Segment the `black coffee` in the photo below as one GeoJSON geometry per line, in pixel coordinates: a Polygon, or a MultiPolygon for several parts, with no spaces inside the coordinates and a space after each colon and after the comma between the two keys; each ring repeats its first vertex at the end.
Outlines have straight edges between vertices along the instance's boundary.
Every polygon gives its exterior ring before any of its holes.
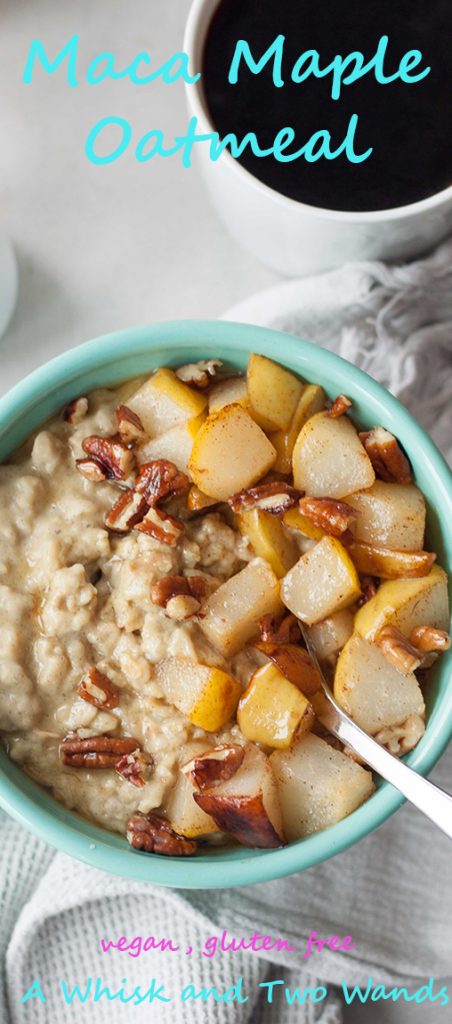
{"type": "Polygon", "coordinates": [[[271,148],[278,132],[287,125],[296,131],[296,150],[321,128],[330,131],[332,149],[337,149],[346,134],[352,114],[358,115],[354,145],[360,154],[373,146],[373,152],[364,162],[351,164],[344,153],[332,160],[321,158],[309,164],[303,157],[283,164],[272,156],[257,158],[247,146],[237,159],[257,178],[284,195],[312,205],[347,211],[378,210],[406,205],[434,194],[452,184],[452,0],[223,0],[213,16],[204,50],[202,73],[211,118],[221,137],[232,131],[240,139],[254,131],[262,149],[271,148]],[[361,50],[366,62],[375,54],[381,36],[389,36],[384,66],[386,76],[395,73],[405,52],[419,49],[424,57],[412,74],[430,66],[431,72],[419,82],[379,84],[371,72],[341,89],[339,100],[331,99],[331,75],[295,83],[290,79],[293,66],[303,52],[317,49],[323,68],[337,56],[361,50]],[[228,84],[228,75],[238,39],[246,39],[256,63],[279,35],[285,36],[282,67],[285,86],[275,89],[271,60],[259,74],[253,74],[242,60],[237,85],[228,84]]]}

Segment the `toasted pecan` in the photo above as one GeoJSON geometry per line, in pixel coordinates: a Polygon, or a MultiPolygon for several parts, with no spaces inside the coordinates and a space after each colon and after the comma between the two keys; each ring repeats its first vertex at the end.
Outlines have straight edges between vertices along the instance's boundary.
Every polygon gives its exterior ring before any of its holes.
{"type": "Polygon", "coordinates": [[[75,768],[88,768],[92,769],[115,768],[119,760],[125,755],[131,753],[139,747],[137,740],[132,737],[115,737],[101,735],[83,738],[76,736],[68,736],[60,743],[60,758],[64,766],[75,768]]]}
{"type": "Polygon", "coordinates": [[[187,475],[180,471],[174,463],[165,459],[159,459],[143,464],[135,481],[134,489],[145,498],[148,505],[153,506],[186,492],[191,485],[187,475]]]}
{"type": "Polygon", "coordinates": [[[115,412],[119,435],[122,442],[128,445],[142,442],[148,437],[141,420],[137,414],[126,405],[122,405],[118,406],[115,412]]]}
{"type": "Polygon", "coordinates": [[[412,477],[410,464],[397,439],[388,431],[378,425],[369,431],[359,433],[359,437],[365,449],[377,476],[385,482],[410,483],[412,477]]]}
{"type": "Polygon", "coordinates": [[[327,497],[304,497],[299,500],[299,506],[301,513],[315,525],[330,535],[336,537],[340,537],[346,532],[357,517],[357,512],[355,508],[345,502],[327,497]]]}
{"type": "Polygon", "coordinates": [[[340,393],[333,402],[329,410],[329,415],[333,418],[338,418],[344,414],[348,412],[352,404],[351,400],[344,394],[340,393]]]}
{"type": "Polygon", "coordinates": [[[235,513],[239,513],[256,508],[274,515],[280,515],[295,505],[302,495],[302,492],[283,481],[270,481],[250,488],[246,488],[228,498],[228,503],[235,513]]]}
{"type": "Polygon", "coordinates": [[[135,524],[134,529],[143,533],[151,537],[160,542],[170,546],[176,546],[184,531],[184,525],[181,521],[166,513],[156,507],[151,507],[140,521],[135,524]]]}
{"type": "Polygon", "coordinates": [[[71,425],[77,425],[86,415],[88,411],[88,398],[81,396],[74,399],[63,409],[63,419],[71,425]]]}
{"type": "Polygon", "coordinates": [[[100,709],[109,710],[117,707],[119,703],[119,694],[117,689],[108,677],[94,666],[88,669],[80,681],[77,688],[77,692],[80,698],[100,709]]]}
{"type": "Polygon", "coordinates": [[[260,630],[261,636],[261,640],[265,642],[285,644],[297,644],[300,640],[300,630],[298,621],[293,613],[283,613],[279,615],[270,613],[262,617],[257,624],[260,630]]]}
{"type": "Polygon", "coordinates": [[[176,377],[184,383],[200,390],[205,390],[212,382],[216,376],[219,368],[223,365],[220,360],[212,359],[210,360],[201,360],[197,362],[184,365],[178,368],[175,372],[176,377]]]}
{"type": "Polygon", "coordinates": [[[174,832],[168,821],[159,815],[152,813],[145,815],[138,813],[130,817],[127,828],[127,840],[133,848],[149,853],[170,856],[189,856],[195,853],[198,845],[195,841],[186,839],[174,832]]]}
{"type": "Polygon", "coordinates": [[[115,771],[123,778],[137,788],[142,788],[148,779],[154,764],[152,756],[144,751],[138,749],[130,753],[126,754],[115,764],[115,771]]]}
{"type": "Polygon", "coordinates": [[[407,717],[404,722],[395,724],[382,729],[374,735],[376,741],[387,748],[389,752],[399,757],[415,747],[425,732],[425,722],[422,716],[418,714],[412,714],[407,717]]]}
{"type": "Polygon", "coordinates": [[[154,583],[151,588],[151,599],[153,603],[166,608],[168,601],[177,596],[190,596],[199,602],[206,594],[206,581],[203,576],[197,575],[187,577],[183,576],[174,575],[163,577],[154,583]]]}
{"type": "Polygon", "coordinates": [[[211,789],[222,782],[229,780],[241,766],[245,753],[245,748],[237,744],[221,745],[193,758],[181,768],[184,775],[191,779],[197,789],[203,792],[211,789]]]}
{"type": "Polygon", "coordinates": [[[97,459],[87,457],[85,458],[77,459],[75,463],[76,468],[83,477],[95,483],[100,482],[107,479],[107,472],[101,463],[97,459]]]}
{"type": "Polygon", "coordinates": [[[113,438],[96,435],[92,435],[85,438],[82,442],[82,447],[85,453],[101,465],[105,472],[107,479],[126,480],[135,469],[135,457],[132,451],[122,442],[113,438]]]}
{"type": "Polygon", "coordinates": [[[128,489],[122,493],[106,515],[104,521],[106,526],[113,531],[121,533],[126,533],[142,520],[148,509],[147,503],[144,497],[132,489],[128,489]]]}
{"type": "Polygon", "coordinates": [[[411,643],[424,654],[436,652],[440,653],[449,649],[451,644],[451,639],[447,632],[443,631],[432,626],[418,626],[412,630],[409,638],[411,643]]]}
{"type": "Polygon", "coordinates": [[[408,675],[415,671],[420,665],[422,660],[422,655],[418,648],[409,641],[397,627],[391,626],[385,626],[379,632],[376,638],[376,641],[389,661],[404,675],[408,675]]]}

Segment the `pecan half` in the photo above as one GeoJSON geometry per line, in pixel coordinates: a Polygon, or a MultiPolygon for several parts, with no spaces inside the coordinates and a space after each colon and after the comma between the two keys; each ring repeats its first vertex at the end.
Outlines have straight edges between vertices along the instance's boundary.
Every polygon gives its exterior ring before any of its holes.
{"type": "Polygon", "coordinates": [[[142,465],[134,486],[136,491],[144,496],[149,506],[155,506],[161,502],[179,495],[187,491],[191,485],[187,476],[177,468],[173,462],[163,459],[158,459],[142,465]]]}
{"type": "Polygon", "coordinates": [[[357,517],[357,510],[345,502],[326,497],[304,497],[299,500],[299,507],[302,514],[316,526],[335,537],[340,537],[346,532],[357,517]]]}
{"type": "Polygon", "coordinates": [[[150,507],[145,515],[134,527],[135,530],[142,532],[160,542],[170,546],[176,546],[184,531],[184,526],[182,522],[155,507],[150,507]]]}
{"type": "Polygon", "coordinates": [[[359,437],[368,455],[377,476],[385,482],[409,483],[412,478],[410,464],[396,438],[388,431],[378,425],[369,432],[360,432],[359,437]]]}
{"type": "Polygon", "coordinates": [[[122,441],[118,441],[111,438],[96,435],[92,435],[82,440],[82,447],[85,453],[98,462],[105,472],[107,479],[126,480],[135,469],[135,457],[132,451],[122,441]]]}
{"type": "Polygon", "coordinates": [[[295,505],[302,495],[301,491],[282,481],[273,481],[242,490],[228,498],[228,503],[234,512],[240,513],[255,508],[265,511],[273,515],[280,515],[295,505]]]}
{"type": "Polygon", "coordinates": [[[376,741],[387,748],[389,752],[396,756],[403,755],[415,747],[425,732],[425,722],[421,716],[417,714],[411,714],[404,722],[384,728],[374,735],[376,741]]]}
{"type": "Polygon", "coordinates": [[[290,644],[297,644],[300,640],[300,631],[297,618],[292,613],[277,615],[270,613],[259,620],[257,624],[260,630],[262,641],[271,643],[290,644]]]}
{"type": "Polygon", "coordinates": [[[209,360],[201,360],[197,362],[184,365],[178,368],[175,372],[176,377],[181,381],[200,390],[205,390],[217,375],[217,370],[223,365],[220,360],[213,359],[209,360]]]}
{"type": "Polygon", "coordinates": [[[88,399],[82,396],[72,400],[65,408],[63,411],[63,419],[71,425],[77,425],[86,415],[88,411],[88,399]]]}
{"type": "Polygon", "coordinates": [[[195,841],[189,840],[175,833],[167,820],[156,814],[151,813],[147,815],[138,813],[130,818],[127,827],[127,840],[133,848],[149,853],[170,856],[189,856],[195,853],[198,845],[195,841]]]}
{"type": "Polygon", "coordinates": [[[148,509],[147,503],[143,496],[131,489],[123,492],[106,515],[104,521],[106,526],[113,531],[121,533],[125,533],[132,529],[136,524],[140,522],[148,509]]]}
{"type": "Polygon", "coordinates": [[[420,665],[422,660],[422,656],[418,648],[413,645],[401,632],[397,627],[391,626],[386,626],[377,634],[376,641],[389,661],[404,675],[408,675],[415,671],[420,665]]]}
{"type": "Polygon", "coordinates": [[[100,709],[105,709],[110,710],[117,707],[119,703],[119,697],[118,690],[107,676],[95,667],[93,665],[84,675],[80,681],[77,688],[77,692],[80,698],[100,709]]]}
{"type": "Polygon", "coordinates": [[[357,608],[361,607],[375,596],[377,592],[379,581],[377,578],[369,575],[365,575],[360,578],[361,594],[357,601],[357,608]]]}
{"type": "Polygon", "coordinates": [[[341,393],[336,398],[333,402],[329,410],[329,413],[332,418],[338,418],[347,412],[350,408],[352,404],[351,400],[345,395],[341,393]]]}
{"type": "Polygon", "coordinates": [[[115,412],[119,435],[122,442],[128,445],[142,442],[147,438],[147,434],[138,415],[126,405],[120,405],[115,412]]]}
{"type": "Polygon", "coordinates": [[[194,598],[199,602],[206,595],[206,579],[202,576],[193,576],[187,577],[174,575],[164,577],[154,583],[151,589],[151,599],[153,603],[166,608],[168,601],[177,596],[190,596],[194,598]]]}
{"type": "Polygon", "coordinates": [[[420,626],[414,628],[410,635],[410,642],[415,645],[417,649],[423,653],[442,652],[448,650],[451,645],[451,641],[450,637],[446,632],[431,626],[420,626]]]}
{"type": "Polygon", "coordinates": [[[272,643],[258,640],[251,644],[272,661],[287,679],[302,690],[306,697],[310,697],[321,688],[321,678],[308,653],[303,647],[293,644],[272,643]]]}
{"type": "Polygon", "coordinates": [[[60,758],[64,766],[76,768],[90,768],[94,769],[115,768],[119,760],[126,754],[131,753],[139,747],[137,740],[132,737],[113,737],[100,735],[86,738],[82,738],[75,736],[68,736],[60,743],[60,758]]]}
{"type": "Polygon", "coordinates": [[[107,473],[100,462],[93,458],[86,458],[77,459],[75,463],[76,468],[83,477],[93,482],[100,482],[107,479],[107,473]]]}
{"type": "Polygon", "coordinates": [[[123,778],[137,788],[142,788],[145,784],[150,775],[153,765],[153,758],[147,753],[139,749],[125,755],[115,764],[115,771],[123,778]]]}
{"type": "Polygon", "coordinates": [[[197,789],[201,791],[209,790],[220,783],[228,780],[235,774],[242,764],[245,753],[244,747],[236,744],[230,745],[221,745],[201,755],[196,756],[180,768],[186,777],[191,779],[197,789]]]}

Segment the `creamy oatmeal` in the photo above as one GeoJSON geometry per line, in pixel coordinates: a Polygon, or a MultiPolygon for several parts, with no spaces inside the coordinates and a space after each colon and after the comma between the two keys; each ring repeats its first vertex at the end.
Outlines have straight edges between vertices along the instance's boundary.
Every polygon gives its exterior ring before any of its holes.
{"type": "Polygon", "coordinates": [[[320,660],[335,677],[335,693],[354,719],[397,754],[413,747],[424,731],[425,704],[416,671],[427,668],[448,644],[447,577],[424,548],[424,497],[411,481],[409,464],[397,441],[381,427],[358,436],[345,395],[328,408],[324,392],[260,356],[251,356],[247,379],[223,375],[216,359],[173,371],[160,369],[151,378],[77,398],[0,467],[0,728],[9,756],[60,801],[108,829],[127,834],[132,846],[155,853],[192,854],[198,841],[220,842],[231,837],[248,845],[274,846],[324,827],[349,813],[373,792],[372,776],[326,735],[315,715],[318,678],[300,638],[297,619],[306,624],[320,660]]]}

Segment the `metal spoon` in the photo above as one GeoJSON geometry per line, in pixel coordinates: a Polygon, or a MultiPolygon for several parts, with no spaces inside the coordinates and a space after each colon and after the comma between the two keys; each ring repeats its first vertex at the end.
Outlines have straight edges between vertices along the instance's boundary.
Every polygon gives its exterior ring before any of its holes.
{"type": "Polygon", "coordinates": [[[321,721],[333,735],[346,744],[356,753],[375,771],[394,786],[399,792],[442,830],[452,840],[452,796],[423,777],[388,751],[357,725],[337,703],[321,669],[316,655],[306,629],[299,623],[300,629],[309,654],[321,678],[323,694],[326,699],[317,713],[321,721]]]}

